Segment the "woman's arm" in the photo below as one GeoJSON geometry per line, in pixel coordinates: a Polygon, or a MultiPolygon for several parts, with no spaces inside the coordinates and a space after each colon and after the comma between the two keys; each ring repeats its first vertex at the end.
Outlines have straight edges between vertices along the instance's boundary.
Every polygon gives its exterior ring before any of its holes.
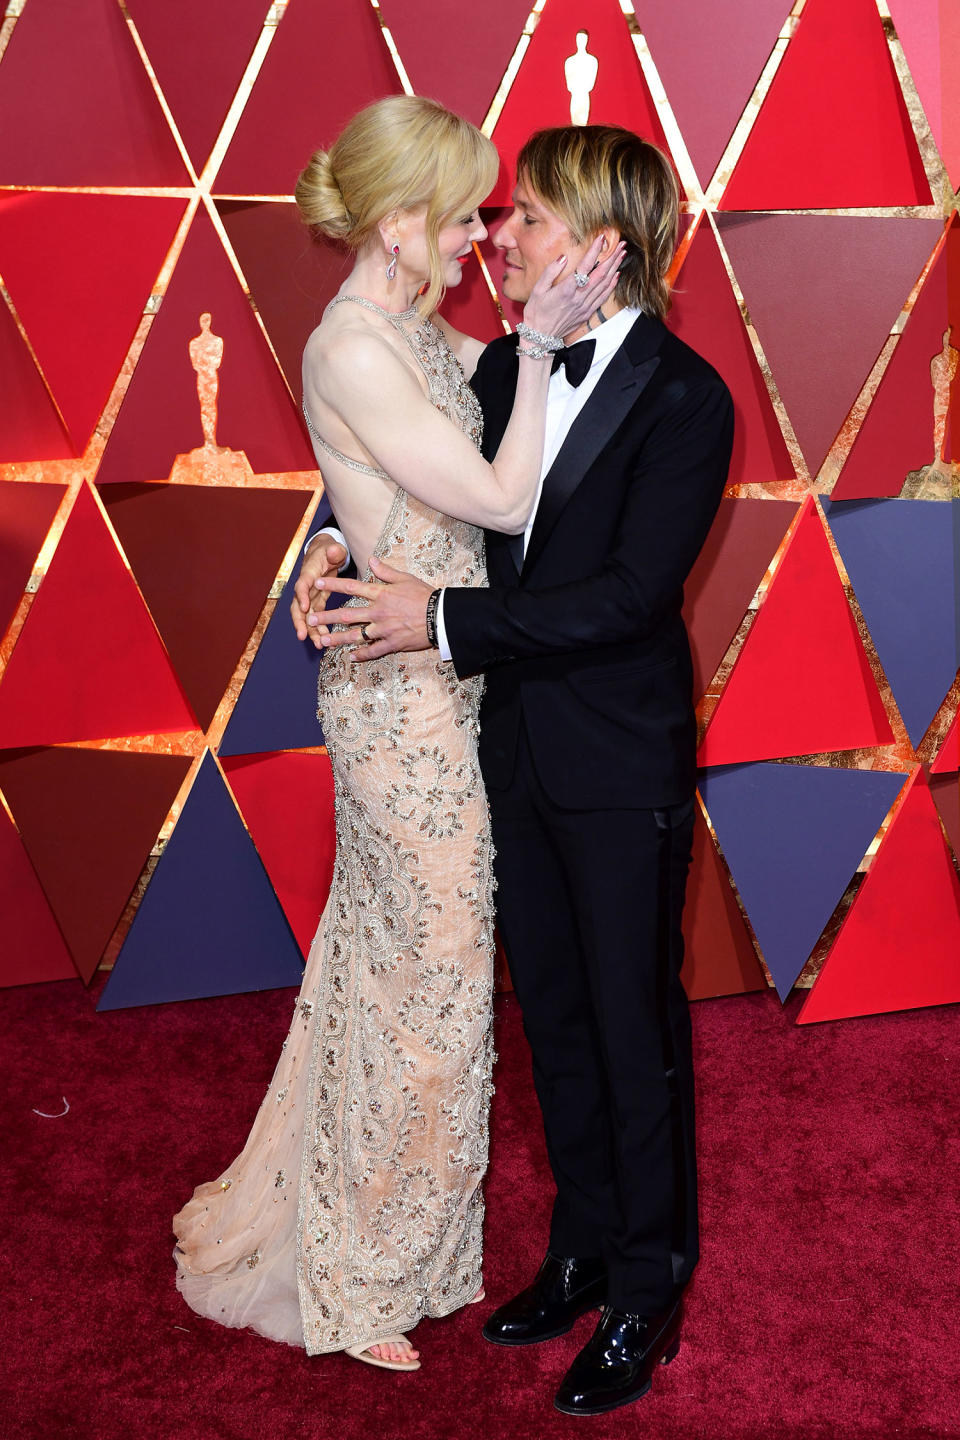
{"type": "MultiPolygon", "coordinates": [[[[330,408],[392,480],[422,503],[466,521],[511,533],[521,533],[526,523],[541,469],[546,396],[550,373],[550,360],[521,357],[515,402],[510,421],[493,464],[486,463],[470,440],[429,402],[414,373],[387,338],[365,323],[324,335],[322,327],[310,337],[304,355],[305,402],[313,415],[330,408]]],[[[578,327],[615,287],[620,253],[618,248],[593,268],[589,285],[578,290],[571,279],[555,286],[563,261],[548,266],[527,305],[541,327],[551,326],[551,333],[567,334],[578,327]]],[[[585,258],[585,269],[596,258],[591,250],[585,258]]]]}

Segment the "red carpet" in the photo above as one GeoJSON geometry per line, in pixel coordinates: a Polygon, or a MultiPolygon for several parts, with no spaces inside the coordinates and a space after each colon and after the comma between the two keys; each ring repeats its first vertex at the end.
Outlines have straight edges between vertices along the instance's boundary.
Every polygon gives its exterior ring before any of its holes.
{"type": "Polygon", "coordinates": [[[478,1334],[481,1317],[528,1278],[540,1257],[551,1195],[516,1000],[502,997],[485,1269],[489,1303],[419,1327],[422,1371],[395,1377],[339,1356],[317,1358],[200,1320],[184,1307],[174,1288],[169,1219],[198,1182],[216,1174],[238,1150],[270,1076],[294,998],[285,991],[98,1015],[78,982],[6,990],[0,997],[5,1113],[2,1269],[0,1431],[4,1440],[314,1440],[461,1440],[583,1436],[681,1440],[838,1440],[960,1436],[960,1360],[957,1078],[960,1073],[960,1010],[947,1008],[796,1030],[771,994],[708,1002],[693,1007],[699,1081],[704,1257],[691,1292],[683,1348],[644,1401],[604,1418],[575,1420],[552,1411],[552,1390],[592,1325],[586,1316],[571,1335],[532,1350],[512,1352],[488,1346],[478,1334]],[[71,1111],[55,1120],[32,1113],[61,1111],[65,1095],[71,1111]]]}

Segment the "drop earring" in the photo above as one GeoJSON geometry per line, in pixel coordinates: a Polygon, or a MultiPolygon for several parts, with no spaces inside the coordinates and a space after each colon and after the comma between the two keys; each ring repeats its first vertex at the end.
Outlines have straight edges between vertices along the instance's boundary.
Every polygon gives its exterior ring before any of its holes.
{"type": "Polygon", "coordinates": [[[397,268],[397,258],[400,252],[399,244],[395,242],[391,248],[391,253],[392,257],[386,268],[386,278],[390,281],[395,279],[397,268]]]}

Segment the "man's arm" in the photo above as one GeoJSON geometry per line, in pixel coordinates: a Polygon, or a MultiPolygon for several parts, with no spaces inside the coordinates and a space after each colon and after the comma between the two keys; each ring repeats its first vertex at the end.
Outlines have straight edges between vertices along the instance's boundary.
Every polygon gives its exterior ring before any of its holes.
{"type": "MultiPolygon", "coordinates": [[[[644,640],[656,627],[677,596],[703,544],[722,496],[732,448],[733,409],[728,390],[717,377],[684,392],[646,438],[629,485],[615,546],[597,574],[548,589],[447,587],[443,592],[443,623],[455,668],[462,677],[508,660],[644,640]]],[[[326,584],[331,591],[359,596],[369,602],[367,610],[350,610],[350,627],[323,637],[323,645],[350,644],[357,659],[373,659],[390,652],[426,648],[425,610],[432,587],[381,562],[370,561],[376,584],[331,578],[326,584]],[[365,623],[369,639],[366,645],[358,630],[365,623]]]]}
{"type": "Polygon", "coordinates": [[[487,589],[448,588],[444,593],[444,622],[455,668],[460,676],[477,673],[502,661],[643,640],[655,629],[685,581],[704,542],[722,495],[729,465],[733,432],[733,408],[728,391],[717,378],[689,390],[656,425],[643,447],[619,523],[617,543],[598,574],[542,590],[514,587],[487,589]]]}
{"type": "Polygon", "coordinates": [[[303,640],[310,638],[316,649],[322,648],[322,637],[326,630],[323,619],[329,592],[324,583],[328,578],[337,576],[350,559],[343,537],[330,526],[312,535],[306,543],[299,577],[294,588],[294,598],[291,604],[291,617],[298,639],[303,640]]]}

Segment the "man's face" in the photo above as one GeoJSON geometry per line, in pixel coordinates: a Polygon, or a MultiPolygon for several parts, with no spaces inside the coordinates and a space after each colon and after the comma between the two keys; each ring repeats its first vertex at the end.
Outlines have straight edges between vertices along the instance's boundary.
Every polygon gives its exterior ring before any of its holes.
{"type": "Polygon", "coordinates": [[[503,253],[504,267],[500,288],[504,296],[519,303],[525,303],[545,267],[562,255],[566,255],[567,263],[562,274],[569,275],[589,248],[589,241],[575,242],[562,218],[536,198],[527,185],[521,171],[513,193],[514,210],[492,237],[494,246],[503,253]]]}

